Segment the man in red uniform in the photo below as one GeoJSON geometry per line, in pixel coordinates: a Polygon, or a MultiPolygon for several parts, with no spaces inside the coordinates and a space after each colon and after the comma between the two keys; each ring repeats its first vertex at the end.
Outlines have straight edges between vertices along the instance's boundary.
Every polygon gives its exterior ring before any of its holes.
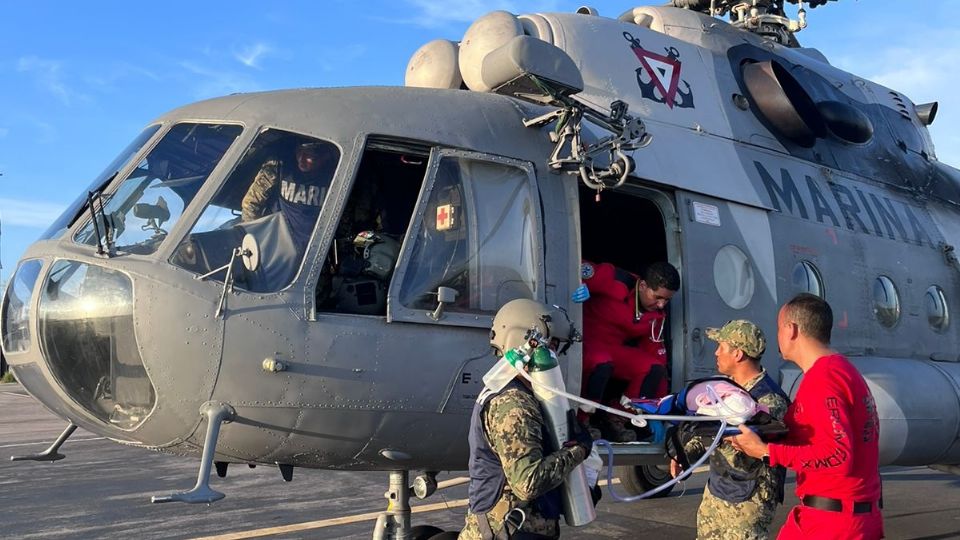
{"type": "Polygon", "coordinates": [[[827,539],[877,539],[883,537],[879,467],[879,423],[875,402],[863,377],[846,358],[829,348],[833,318],[830,306],[817,296],[804,293],[797,296],[782,307],[778,316],[778,341],[783,358],[797,364],[804,373],[795,399],[784,418],[790,433],[783,442],[766,444],[753,432],[741,425],[742,434],[729,438],[735,447],[753,457],[762,458],[772,466],[784,466],[798,472],[796,492],[802,504],[792,509],[778,537],[782,539],[808,538],[827,539]]]}
{"type": "MultiPolygon", "coordinates": [[[[665,344],[665,307],[680,285],[680,278],[676,269],[667,262],[656,262],[647,266],[638,277],[608,263],[595,264],[584,261],[580,275],[589,292],[589,300],[584,303],[583,378],[583,396],[600,403],[610,378],[622,379],[627,385],[623,395],[631,399],[642,397],[653,398],[661,397],[667,393],[667,360],[665,344]]],[[[606,437],[619,442],[628,442],[636,438],[634,431],[625,430],[621,417],[610,417],[606,437]]]]}

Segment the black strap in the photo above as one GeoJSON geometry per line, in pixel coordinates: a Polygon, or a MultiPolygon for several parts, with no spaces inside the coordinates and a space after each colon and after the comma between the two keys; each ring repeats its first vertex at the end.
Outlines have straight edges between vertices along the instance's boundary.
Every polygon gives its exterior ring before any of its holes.
{"type": "MultiPolygon", "coordinates": [[[[841,500],[832,498],[813,495],[808,495],[803,497],[802,502],[804,506],[826,511],[837,512],[843,512],[843,504],[841,500]]],[[[873,509],[874,503],[870,502],[854,502],[853,507],[853,514],[871,513],[873,509]]],[[[879,507],[882,508],[882,502],[879,507]]]]}
{"type": "Polygon", "coordinates": [[[509,540],[509,539],[504,526],[498,533],[494,534],[491,527],[488,519],[486,513],[476,514],[480,535],[482,540],[509,540]]]}
{"type": "Polygon", "coordinates": [[[674,426],[669,426],[665,444],[665,448],[668,456],[677,461],[677,462],[684,471],[690,467],[690,462],[684,446],[685,441],[690,439],[686,437],[681,437],[681,429],[686,426],[681,425],[680,427],[674,426]]]}

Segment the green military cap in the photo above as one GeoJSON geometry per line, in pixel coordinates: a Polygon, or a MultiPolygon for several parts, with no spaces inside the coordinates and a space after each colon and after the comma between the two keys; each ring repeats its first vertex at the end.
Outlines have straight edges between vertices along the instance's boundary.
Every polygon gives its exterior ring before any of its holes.
{"type": "Polygon", "coordinates": [[[721,328],[708,328],[705,333],[709,339],[719,342],[725,342],[741,350],[750,357],[759,359],[765,351],[766,341],[762,331],[754,324],[747,320],[734,320],[727,323],[721,328]]]}

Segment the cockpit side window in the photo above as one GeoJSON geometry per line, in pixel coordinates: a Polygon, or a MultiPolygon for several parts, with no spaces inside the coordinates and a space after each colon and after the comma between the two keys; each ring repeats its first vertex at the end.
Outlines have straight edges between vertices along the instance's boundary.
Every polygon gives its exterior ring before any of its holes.
{"type": "Polygon", "coordinates": [[[386,315],[387,290],[397,261],[403,237],[407,230],[425,176],[427,157],[427,151],[385,149],[374,145],[365,151],[317,284],[317,310],[323,312],[377,315],[386,315]]]}
{"type": "Polygon", "coordinates": [[[121,253],[152,254],[167,236],[167,231],[173,227],[224,154],[241,132],[243,127],[235,125],[183,123],[173,126],[112,193],[96,196],[88,208],[92,216],[76,234],[74,240],[78,243],[109,249],[114,248],[121,253]]]}
{"type": "Polygon", "coordinates": [[[536,299],[542,297],[539,206],[531,169],[504,160],[482,159],[479,155],[450,152],[454,155],[441,155],[438,159],[432,184],[418,229],[408,239],[413,245],[400,278],[399,307],[392,316],[404,320],[424,320],[423,312],[437,309],[439,288],[445,287],[456,291],[455,300],[444,307],[447,314],[465,313],[472,315],[462,320],[476,322],[475,314],[493,315],[500,306],[516,298],[536,299]]]}
{"type": "Polygon", "coordinates": [[[259,265],[255,271],[248,271],[239,264],[234,265],[235,286],[254,292],[271,292],[280,290],[290,284],[300,266],[308,246],[340,157],[340,150],[331,143],[302,135],[274,129],[267,129],[260,133],[227,179],[204,210],[188,236],[179,245],[171,259],[172,263],[202,275],[218,270],[210,278],[223,280],[234,249],[241,246],[245,235],[250,234],[258,247],[259,265]]]}

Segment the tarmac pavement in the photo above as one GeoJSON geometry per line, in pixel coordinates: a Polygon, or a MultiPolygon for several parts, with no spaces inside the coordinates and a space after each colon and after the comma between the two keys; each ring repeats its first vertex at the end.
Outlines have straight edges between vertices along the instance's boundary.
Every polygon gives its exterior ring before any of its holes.
{"type": "MultiPolygon", "coordinates": [[[[67,425],[26,394],[17,383],[0,385],[0,536],[4,538],[43,539],[182,539],[235,540],[243,538],[298,539],[370,538],[378,513],[386,507],[387,472],[324,471],[296,469],[292,483],[283,482],[276,467],[231,466],[225,479],[212,476],[211,487],[226,494],[226,498],[210,505],[191,505],[182,503],[150,504],[150,496],[186,490],[194,485],[199,464],[195,458],[181,458],[124,446],[78,429],[60,450],[67,459],[50,463],[9,461],[9,455],[36,453],[46,448],[67,425]]],[[[891,467],[883,469],[886,534],[891,539],[937,539],[960,538],[960,477],[922,467],[891,467]]],[[[695,518],[706,475],[696,473],[683,490],[677,488],[669,498],[616,504],[606,492],[598,507],[598,520],[581,528],[562,527],[563,539],[614,538],[695,539],[695,518]]],[[[413,500],[413,525],[428,524],[451,530],[462,526],[466,498],[465,472],[443,472],[437,479],[452,484],[423,501],[413,500]]],[[[780,508],[773,528],[777,530],[796,501],[791,478],[786,505],[780,508]]]]}

